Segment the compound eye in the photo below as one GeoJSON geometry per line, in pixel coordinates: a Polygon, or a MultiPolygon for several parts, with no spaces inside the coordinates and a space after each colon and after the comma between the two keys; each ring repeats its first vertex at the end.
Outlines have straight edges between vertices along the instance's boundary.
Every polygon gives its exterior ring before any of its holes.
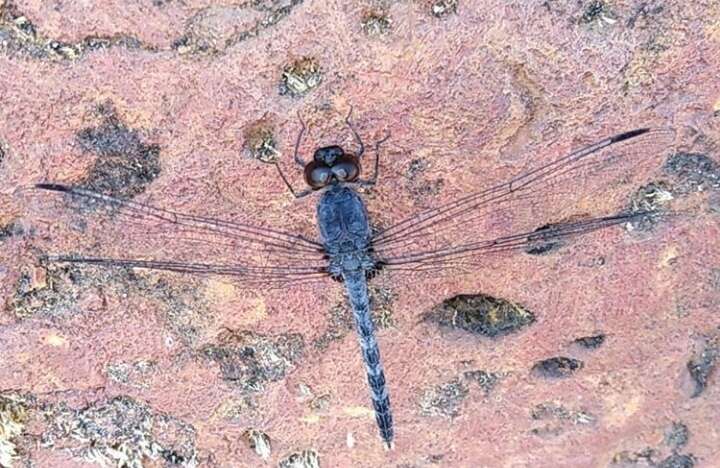
{"type": "Polygon", "coordinates": [[[313,189],[319,189],[328,185],[333,175],[331,169],[326,166],[321,166],[313,163],[306,165],[305,174],[306,183],[313,189]]]}
{"type": "Polygon", "coordinates": [[[357,162],[352,159],[348,158],[343,159],[331,167],[332,172],[336,178],[340,181],[347,182],[351,182],[357,179],[360,171],[357,162]]]}

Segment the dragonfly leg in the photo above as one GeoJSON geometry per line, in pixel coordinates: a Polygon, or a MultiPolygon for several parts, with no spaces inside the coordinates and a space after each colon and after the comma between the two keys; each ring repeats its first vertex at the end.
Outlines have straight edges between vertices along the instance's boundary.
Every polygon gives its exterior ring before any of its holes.
{"type": "Polygon", "coordinates": [[[389,139],[391,135],[389,131],[385,135],[382,139],[376,141],[374,145],[375,156],[374,170],[372,175],[369,179],[363,180],[359,180],[358,183],[365,186],[369,186],[373,185],[377,182],[379,170],[380,145],[389,139]]]}
{"type": "Polygon", "coordinates": [[[301,126],[301,129],[297,137],[294,150],[294,161],[303,168],[305,167],[305,162],[300,158],[299,153],[299,148],[301,141],[306,129],[306,126],[301,116],[299,110],[297,116],[301,126]]]}
{"type": "MultiPolygon", "coordinates": [[[[301,116],[298,110],[297,116],[301,126],[301,129],[297,137],[294,150],[294,162],[304,168],[305,164],[299,155],[299,148],[301,141],[306,129],[306,126],[301,116]]],[[[274,163],[279,175],[291,193],[296,198],[301,198],[311,193],[312,189],[307,189],[302,191],[296,192],[284,174],[279,165],[280,164],[274,163]]]]}
{"type": "Polygon", "coordinates": [[[350,109],[346,117],[345,122],[348,126],[353,134],[354,138],[359,146],[359,150],[356,156],[360,159],[364,153],[364,145],[361,138],[355,129],[350,119],[354,108],[350,105],[350,109]]]}
{"type": "Polygon", "coordinates": [[[302,191],[296,192],[280,168],[279,164],[275,164],[276,170],[277,168],[278,173],[288,189],[289,189],[292,195],[296,198],[301,198],[308,195],[312,193],[312,189],[307,189],[302,191]]]}

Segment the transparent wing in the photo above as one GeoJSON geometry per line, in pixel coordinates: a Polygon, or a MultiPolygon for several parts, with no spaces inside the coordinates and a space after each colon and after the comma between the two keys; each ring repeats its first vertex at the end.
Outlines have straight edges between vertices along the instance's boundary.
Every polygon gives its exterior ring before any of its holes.
{"type": "Polygon", "coordinates": [[[622,209],[610,193],[618,194],[617,184],[637,188],[638,180],[653,166],[659,166],[662,153],[670,148],[675,138],[675,130],[667,128],[644,128],[615,135],[579,149],[557,159],[520,174],[507,181],[468,195],[434,209],[427,210],[379,232],[373,237],[373,248],[381,262],[389,269],[409,270],[440,269],[460,262],[464,265],[479,263],[488,256],[532,247],[540,240],[547,242],[557,241],[626,222],[650,213],[616,214],[622,209]],[[577,220],[577,212],[592,215],[577,220]],[[543,233],[536,230],[543,225],[547,225],[543,233]],[[606,213],[597,217],[597,212],[606,213]]]}
{"type": "Polygon", "coordinates": [[[244,282],[268,285],[310,281],[327,277],[324,251],[321,244],[301,236],[274,229],[173,211],[130,200],[124,200],[80,188],[48,183],[36,185],[28,194],[33,211],[57,219],[72,219],[60,234],[77,244],[81,253],[76,255],[49,255],[45,257],[47,261],[145,268],[187,273],[222,275],[234,277],[244,282]]]}
{"type": "Polygon", "coordinates": [[[489,256],[521,251],[538,254],[551,250],[556,246],[564,244],[565,240],[605,228],[635,221],[648,217],[670,216],[654,212],[645,212],[624,213],[601,217],[589,218],[543,226],[539,229],[511,234],[501,237],[464,244],[460,246],[421,252],[402,256],[382,262],[382,266],[394,270],[417,272],[431,272],[436,273],[444,269],[463,268],[478,265],[489,256]]]}

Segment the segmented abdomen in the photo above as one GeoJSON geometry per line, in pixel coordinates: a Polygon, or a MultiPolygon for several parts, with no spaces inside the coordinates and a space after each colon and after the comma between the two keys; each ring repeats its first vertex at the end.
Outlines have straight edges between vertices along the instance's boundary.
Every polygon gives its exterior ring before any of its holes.
{"type": "Polygon", "coordinates": [[[366,368],[368,381],[377,424],[382,438],[389,449],[392,445],[392,441],[394,436],[390,403],[382,365],[380,361],[380,354],[370,313],[367,285],[364,272],[360,271],[343,272],[343,275],[355,321],[362,353],[366,368]]]}

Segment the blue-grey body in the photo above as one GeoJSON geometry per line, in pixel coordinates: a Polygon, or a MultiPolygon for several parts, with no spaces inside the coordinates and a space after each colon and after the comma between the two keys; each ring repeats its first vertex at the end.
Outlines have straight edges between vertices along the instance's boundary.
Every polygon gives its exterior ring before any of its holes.
{"type": "Polygon", "coordinates": [[[370,249],[371,235],[366,207],[359,195],[350,187],[343,185],[332,185],[322,195],[317,208],[318,223],[323,244],[329,259],[329,273],[334,277],[343,279],[346,287],[358,334],[377,422],[382,437],[388,447],[392,445],[393,433],[392,418],[387,388],[371,316],[366,278],[377,266],[370,249]]]}

